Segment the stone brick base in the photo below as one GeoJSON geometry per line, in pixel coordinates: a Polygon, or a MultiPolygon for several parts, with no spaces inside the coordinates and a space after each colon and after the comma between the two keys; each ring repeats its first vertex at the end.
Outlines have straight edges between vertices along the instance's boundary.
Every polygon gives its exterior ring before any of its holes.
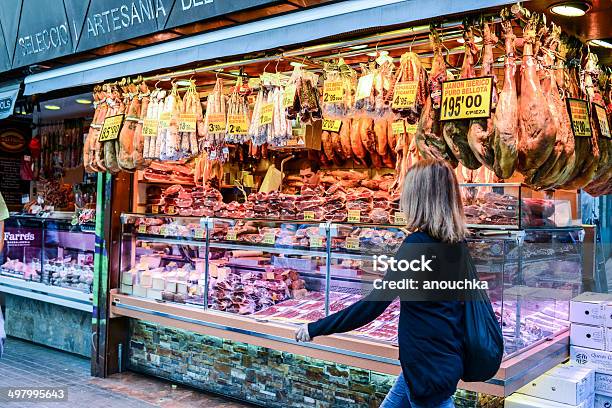
{"type": "MultiPolygon", "coordinates": [[[[129,369],[208,391],[229,396],[266,407],[319,408],[336,407],[377,408],[395,380],[393,376],[293,354],[186,331],[137,320],[130,320],[129,369]]],[[[503,408],[503,399],[458,390],[455,400],[458,408],[503,408]]]]}

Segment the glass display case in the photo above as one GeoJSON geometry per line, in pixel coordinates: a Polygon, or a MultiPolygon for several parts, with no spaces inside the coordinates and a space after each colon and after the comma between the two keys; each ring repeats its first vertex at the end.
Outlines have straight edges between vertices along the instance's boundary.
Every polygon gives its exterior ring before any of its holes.
{"type": "Polygon", "coordinates": [[[518,183],[473,183],[460,185],[461,192],[464,204],[464,209],[468,225],[473,228],[504,229],[547,228],[555,228],[581,226],[581,215],[579,197],[575,192],[553,191],[538,192],[518,183]]]}
{"type": "MultiPolygon", "coordinates": [[[[275,221],[256,219],[202,218],[161,215],[123,214],[123,224],[121,293],[168,303],[190,304],[201,309],[253,318],[259,323],[299,324],[313,321],[349,306],[363,296],[369,283],[383,275],[372,268],[373,255],[394,255],[407,235],[407,231],[397,225],[387,225],[298,221],[275,221]]],[[[578,228],[475,232],[468,241],[481,279],[488,282],[489,294],[504,333],[506,358],[510,358],[567,330],[569,299],[581,292],[582,278],[581,244],[584,233],[578,228]]],[[[393,345],[397,344],[397,326],[399,318],[399,302],[395,301],[376,321],[345,335],[393,345]]]]}
{"type": "Polygon", "coordinates": [[[74,225],[69,218],[46,218],[24,215],[12,215],[5,223],[5,244],[0,265],[0,275],[55,286],[77,290],[84,293],[92,293],[95,238],[92,224],[74,225]]]}

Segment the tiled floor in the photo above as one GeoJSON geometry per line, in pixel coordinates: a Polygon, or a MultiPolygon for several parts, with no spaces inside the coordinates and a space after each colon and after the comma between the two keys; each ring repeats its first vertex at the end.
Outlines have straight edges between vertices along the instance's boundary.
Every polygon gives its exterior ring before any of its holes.
{"type": "Polygon", "coordinates": [[[198,392],[188,388],[173,385],[167,382],[131,373],[118,374],[106,379],[94,378],[90,377],[90,362],[86,359],[14,339],[8,339],[4,356],[0,360],[0,388],[5,387],[68,387],[68,402],[1,402],[2,408],[107,408],[111,407],[124,408],[203,408],[246,408],[251,406],[198,392]]]}

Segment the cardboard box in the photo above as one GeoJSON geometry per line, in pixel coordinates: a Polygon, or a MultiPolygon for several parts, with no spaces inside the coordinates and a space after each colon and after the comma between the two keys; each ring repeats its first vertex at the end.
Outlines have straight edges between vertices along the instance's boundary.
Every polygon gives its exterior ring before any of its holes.
{"type": "Polygon", "coordinates": [[[610,396],[602,394],[595,394],[594,403],[594,408],[611,408],[612,406],[612,396],[610,396]]]}
{"type": "Polygon", "coordinates": [[[588,398],[578,405],[574,406],[534,397],[518,393],[514,393],[505,399],[504,408],[593,408],[594,404],[594,395],[589,396],[588,398]]]}
{"type": "Polygon", "coordinates": [[[573,323],[578,323],[597,326],[604,326],[606,319],[606,307],[608,303],[612,303],[612,295],[588,292],[584,292],[570,301],[570,321],[573,323]]]}
{"type": "Polygon", "coordinates": [[[595,393],[603,393],[612,395],[612,374],[600,373],[595,373],[595,393]]]}
{"type": "Polygon", "coordinates": [[[603,351],[592,349],[576,346],[570,346],[570,364],[574,366],[592,369],[596,372],[610,374],[612,374],[612,352],[608,351],[603,351]]]}
{"type": "Polygon", "coordinates": [[[574,323],[572,323],[570,329],[570,344],[572,345],[600,350],[607,350],[606,345],[606,335],[605,337],[606,330],[600,326],[592,326],[574,323]]]}
{"type": "Polygon", "coordinates": [[[532,381],[517,391],[519,393],[560,403],[571,405],[578,405],[591,396],[594,392],[595,385],[594,370],[569,366],[558,366],[532,381]]]}

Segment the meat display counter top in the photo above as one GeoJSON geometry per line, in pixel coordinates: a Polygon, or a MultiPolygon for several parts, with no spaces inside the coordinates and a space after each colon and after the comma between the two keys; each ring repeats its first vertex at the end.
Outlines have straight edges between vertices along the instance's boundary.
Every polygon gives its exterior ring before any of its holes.
{"type": "MultiPolygon", "coordinates": [[[[399,225],[387,225],[301,221],[277,221],[256,219],[204,218],[162,215],[122,214],[121,287],[111,295],[113,314],[148,320],[244,342],[276,347],[282,350],[394,374],[398,374],[397,347],[397,328],[399,317],[399,302],[395,301],[381,316],[369,324],[349,333],[318,339],[312,344],[296,344],[293,337],[296,325],[314,321],[351,305],[363,296],[369,283],[383,274],[373,268],[373,256],[396,254],[408,232],[399,225]]],[[[468,241],[481,279],[488,283],[490,297],[504,333],[505,359],[498,376],[486,384],[465,384],[466,388],[500,396],[507,395],[567,357],[568,301],[582,290],[582,242],[584,235],[580,228],[539,229],[535,230],[474,232],[468,241]]]]}

